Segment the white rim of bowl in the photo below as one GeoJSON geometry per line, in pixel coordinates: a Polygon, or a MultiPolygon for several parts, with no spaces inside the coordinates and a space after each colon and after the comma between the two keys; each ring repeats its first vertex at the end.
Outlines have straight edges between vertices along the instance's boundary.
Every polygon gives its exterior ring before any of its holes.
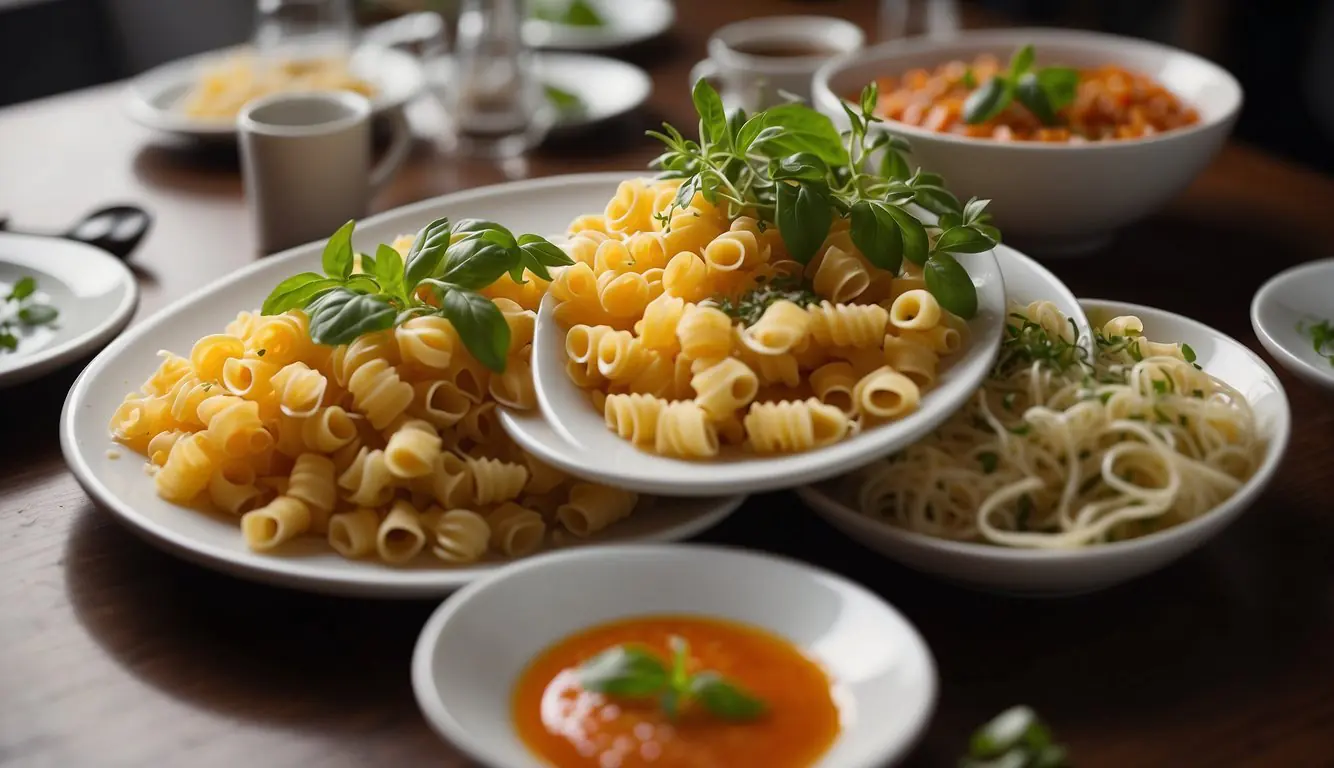
{"type": "Polygon", "coordinates": [[[1271,482],[1290,442],[1291,410],[1286,391],[1272,368],[1255,352],[1226,334],[1191,318],[1153,307],[1108,299],[1086,298],[1078,302],[1088,310],[1108,309],[1121,314],[1153,313],[1219,336],[1237,345],[1272,379],[1281,398],[1281,416],[1277,419],[1275,435],[1266,448],[1264,460],[1248,480],[1229,498],[1197,518],[1142,537],[1068,550],[1017,548],[946,539],[912,531],[867,517],[838,497],[821,490],[818,486],[841,482],[841,477],[797,489],[800,494],[811,492],[835,502],[846,510],[836,514],[872,524],[884,535],[918,547],[958,554],[1012,562],[1032,561],[1057,562],[1119,557],[1135,549],[1187,536],[1193,530],[1206,524],[1221,506],[1239,502],[1238,509],[1248,507],[1262,488],[1271,482]]]}
{"type": "Polygon", "coordinates": [[[1296,373],[1306,372],[1308,379],[1312,378],[1334,386],[1334,365],[1325,370],[1296,354],[1264,328],[1260,320],[1260,309],[1262,302],[1275,301],[1274,295],[1280,282],[1286,282],[1305,272],[1327,271],[1334,276],[1334,259],[1324,259],[1298,265],[1279,272],[1264,283],[1253,298],[1250,309],[1250,318],[1252,327],[1262,345],[1283,365],[1296,373]]]}
{"type": "MultiPolygon", "coordinates": [[[[415,698],[432,730],[482,764],[492,765],[490,753],[452,715],[438,696],[433,674],[433,653],[444,626],[462,607],[496,582],[520,572],[567,560],[588,557],[588,552],[570,550],[542,554],[524,559],[478,579],[455,592],[433,611],[417,637],[411,662],[411,680],[415,698]]],[[[939,677],[938,666],[929,645],[915,624],[887,600],[860,583],[816,565],[785,556],[733,546],[691,543],[687,544],[630,544],[601,546],[596,554],[609,560],[619,556],[650,552],[670,553],[683,550],[701,551],[719,556],[770,562],[807,571],[816,576],[838,582],[876,601],[908,627],[923,653],[927,667],[927,703],[908,730],[909,737],[895,751],[880,756],[868,763],[846,768],[873,768],[880,765],[891,765],[904,757],[920,742],[935,710],[939,695],[939,677]]]]}
{"type": "Polygon", "coordinates": [[[980,30],[964,32],[952,37],[894,40],[838,56],[820,67],[814,75],[813,98],[816,107],[841,112],[840,102],[846,101],[831,89],[830,80],[850,65],[901,53],[927,52],[942,46],[1034,43],[1040,49],[1042,42],[1074,44],[1081,42],[1104,43],[1185,57],[1212,72],[1213,76],[1230,88],[1233,99],[1218,115],[1191,125],[1145,137],[1087,142],[1083,143],[1024,141],[1002,142],[982,137],[971,137],[931,131],[897,121],[885,121],[893,124],[892,131],[909,137],[943,142],[997,147],[997,151],[1031,152],[1115,151],[1120,148],[1182,140],[1220,125],[1234,122],[1244,103],[1244,92],[1236,78],[1224,68],[1205,58],[1181,49],[1151,41],[1098,32],[1035,27],[997,30],[980,30]]]}

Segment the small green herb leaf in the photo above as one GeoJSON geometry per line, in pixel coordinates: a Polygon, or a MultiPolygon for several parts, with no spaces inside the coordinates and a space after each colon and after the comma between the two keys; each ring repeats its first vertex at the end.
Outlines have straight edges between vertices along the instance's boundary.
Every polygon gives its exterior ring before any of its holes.
{"type": "Polygon", "coordinates": [[[898,222],[890,212],[890,206],[880,202],[863,200],[854,204],[851,211],[851,223],[850,234],[853,242],[873,265],[897,275],[903,260],[904,242],[898,222]]]}
{"type": "Polygon", "coordinates": [[[31,276],[24,276],[17,281],[13,286],[7,298],[10,301],[20,301],[28,297],[34,293],[37,287],[37,281],[31,276]]]}
{"type": "Polygon", "coordinates": [[[1011,102],[1013,95],[1013,90],[1008,80],[997,75],[971,92],[964,104],[963,115],[965,123],[972,125],[984,123],[998,116],[1011,102]]]}
{"type": "Polygon", "coordinates": [[[1019,49],[1011,59],[1009,73],[1012,80],[1016,80],[1019,78],[1031,68],[1035,60],[1035,50],[1033,44],[1028,44],[1019,49]]]}
{"type": "Polygon", "coordinates": [[[467,290],[452,290],[444,294],[442,302],[442,314],[454,325],[465,345],[474,358],[492,371],[501,372],[505,370],[510,340],[510,330],[502,313],[490,299],[467,290]]]}
{"type": "Polygon", "coordinates": [[[1016,706],[1001,713],[977,730],[970,741],[970,755],[977,758],[994,758],[1020,744],[1029,728],[1037,722],[1036,714],[1030,707],[1016,706]]]}
{"type": "Polygon", "coordinates": [[[937,251],[927,260],[924,271],[925,282],[928,290],[945,309],[964,319],[970,319],[976,314],[978,307],[978,299],[975,286],[966,270],[947,252],[937,251]]]}
{"type": "Polygon", "coordinates": [[[794,184],[785,182],[778,184],[776,216],[780,234],[792,258],[805,265],[813,258],[827,236],[832,222],[833,214],[827,191],[812,183],[794,184]]]}
{"type": "Polygon", "coordinates": [[[315,272],[306,272],[292,276],[279,283],[265,300],[261,308],[262,315],[275,315],[294,309],[303,309],[312,301],[324,293],[341,285],[341,281],[334,278],[327,278],[315,272]]]}
{"type": "Polygon", "coordinates": [[[981,253],[992,249],[996,244],[974,228],[967,226],[958,226],[947,230],[941,234],[935,245],[936,250],[957,253],[981,253]]]}
{"type": "Polygon", "coordinates": [[[962,206],[956,197],[942,186],[934,184],[920,184],[915,186],[913,190],[914,194],[913,198],[918,204],[936,214],[954,213],[959,214],[962,210],[962,206]]]}
{"type": "Polygon", "coordinates": [[[58,311],[55,307],[44,304],[38,304],[21,308],[18,314],[19,319],[22,324],[30,326],[45,325],[54,321],[58,315],[58,311]]]}
{"type": "Polygon", "coordinates": [[[1032,72],[1027,72],[1019,78],[1015,86],[1014,93],[1015,99],[1025,107],[1044,125],[1050,126],[1057,124],[1058,120],[1055,110],[1049,99],[1047,92],[1042,88],[1038,75],[1032,72]]]}
{"type": "Polygon", "coordinates": [[[1184,360],[1189,363],[1194,363],[1197,359],[1196,353],[1190,345],[1182,343],[1181,350],[1184,360]]]}
{"type": "Polygon", "coordinates": [[[809,152],[801,152],[783,158],[772,165],[770,176],[775,180],[790,180],[820,182],[824,180],[828,173],[828,166],[816,155],[809,152]]]}
{"type": "Polygon", "coordinates": [[[1047,97],[1048,102],[1053,109],[1058,111],[1073,102],[1077,94],[1079,78],[1079,73],[1075,69],[1060,67],[1046,67],[1037,73],[1038,82],[1047,97]]]}
{"type": "Polygon", "coordinates": [[[860,107],[862,116],[868,118],[873,115],[875,106],[878,101],[878,86],[877,82],[873,81],[864,87],[860,95],[860,107]]]}
{"type": "Polygon", "coordinates": [[[545,98],[560,115],[579,115],[586,111],[587,106],[583,99],[575,93],[563,89],[546,82],[543,86],[545,98]]]}
{"type": "Polygon", "coordinates": [[[518,262],[519,254],[517,247],[513,250],[488,238],[494,229],[472,234],[447,247],[440,275],[442,280],[470,290],[480,289],[489,285],[512,268],[518,262]]]}
{"type": "Polygon", "coordinates": [[[378,284],[383,291],[401,299],[406,299],[407,294],[404,279],[404,265],[401,255],[389,245],[381,244],[377,248],[373,273],[378,284]]]}
{"type": "Polygon", "coordinates": [[[720,96],[707,79],[699,79],[692,88],[692,100],[700,119],[701,143],[727,146],[731,144],[727,116],[720,96]]]}
{"type": "Polygon", "coordinates": [[[984,473],[989,474],[993,473],[997,469],[999,457],[995,452],[981,452],[977,457],[984,473]]]}
{"type": "Polygon", "coordinates": [[[977,86],[976,76],[971,67],[964,70],[960,83],[966,88],[972,89],[977,86]]]}
{"type": "Polygon", "coordinates": [[[353,249],[351,243],[351,239],[355,226],[355,220],[350,220],[333,233],[327,242],[322,255],[322,267],[326,276],[333,278],[344,280],[351,274],[353,263],[353,249]]]}
{"type": "Polygon", "coordinates": [[[339,287],[324,294],[309,305],[311,339],[319,344],[332,346],[350,343],[361,335],[391,328],[397,312],[385,297],[358,293],[339,287]]]}
{"type": "Polygon", "coordinates": [[[715,672],[706,671],[693,676],[690,682],[690,695],[713,715],[729,720],[752,720],[762,715],[766,710],[764,703],[738,686],[728,682],[715,672]]]}
{"type": "Polygon", "coordinates": [[[669,687],[668,671],[657,657],[646,650],[632,646],[619,645],[611,648],[590,659],[580,666],[578,672],[580,687],[592,692],[631,697],[655,696],[669,687]]]}
{"type": "Polygon", "coordinates": [[[410,292],[425,278],[435,276],[450,244],[450,229],[448,217],[442,217],[430,223],[419,232],[407,254],[405,276],[405,289],[410,292]]]}
{"type": "Polygon", "coordinates": [[[0,348],[6,349],[11,351],[16,349],[18,345],[18,338],[10,332],[5,330],[0,330],[0,348]]]}
{"type": "Polygon", "coordinates": [[[524,234],[517,239],[522,254],[521,265],[528,270],[542,279],[549,282],[553,279],[548,269],[552,267],[567,266],[573,263],[572,259],[560,248],[540,236],[532,234],[524,234]]]}
{"type": "Polygon", "coordinates": [[[903,209],[892,206],[886,206],[885,211],[897,222],[903,245],[903,258],[917,265],[924,265],[927,260],[930,248],[929,238],[926,229],[918,219],[903,209]]]}
{"type": "Polygon", "coordinates": [[[800,152],[811,152],[830,166],[846,166],[849,161],[848,153],[836,127],[828,117],[802,104],[785,104],[760,112],[747,121],[741,132],[741,140],[748,149],[758,151],[770,159],[776,159],[800,152]]]}

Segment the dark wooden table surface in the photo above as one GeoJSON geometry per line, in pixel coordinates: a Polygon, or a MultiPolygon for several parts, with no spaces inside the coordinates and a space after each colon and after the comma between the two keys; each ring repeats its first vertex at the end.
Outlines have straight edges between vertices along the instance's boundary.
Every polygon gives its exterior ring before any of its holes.
{"type": "MultiPolygon", "coordinates": [[[[408,660],[416,634],[434,604],[343,600],[268,588],[218,575],[160,553],[111,521],[78,487],[59,453],[56,425],[63,398],[80,365],[0,397],[0,764],[28,766],[220,766],[465,765],[465,761],[429,731],[410,695],[408,660]]],[[[1292,399],[1296,426],[1287,459],[1272,487],[1243,519],[1191,557],[1135,584],[1079,599],[1027,602],[963,592],[884,561],[842,538],[784,493],[760,496],[704,539],[784,553],[832,568],[876,589],[918,625],[936,655],[943,684],[936,714],[911,766],[952,766],[974,725],[1010,703],[1029,703],[1046,715],[1082,766],[1334,766],[1334,536],[1328,476],[1334,461],[1334,401],[1281,372],[1292,399]]],[[[101,203],[131,200],[152,209],[157,225],[134,259],[144,289],[139,318],[254,259],[234,152],[185,152],[130,124],[121,111],[121,88],[112,85],[0,111],[0,207],[21,225],[58,227],[101,203]]],[[[1170,209],[1124,233],[1110,252],[1091,259],[1051,264],[1079,295],[1133,300],[1189,314],[1259,349],[1248,323],[1248,302],[1261,281],[1286,266],[1328,254],[1334,235],[1334,181],[1232,145],[1170,209]]],[[[663,119],[691,125],[686,79],[712,27],[754,13],[810,12],[813,7],[872,22],[870,0],[813,4],[771,0],[681,0],[678,25],[668,38],[627,55],[651,70],[656,91],[646,112],[576,143],[543,148],[516,169],[443,158],[423,139],[406,168],[374,204],[377,210],[518,176],[639,167],[655,153],[641,130],[663,119]]],[[[431,115],[414,114],[426,134],[431,115]]]]}

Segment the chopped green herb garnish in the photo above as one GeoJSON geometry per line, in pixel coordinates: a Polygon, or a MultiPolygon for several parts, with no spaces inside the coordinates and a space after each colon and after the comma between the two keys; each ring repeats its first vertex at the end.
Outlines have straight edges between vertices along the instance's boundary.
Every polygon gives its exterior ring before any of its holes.
{"type": "Polygon", "coordinates": [[[1205,395],[1204,391],[1200,389],[1195,389],[1192,393],[1193,397],[1200,399],[1204,399],[1205,395]]]}
{"type": "Polygon", "coordinates": [[[1181,349],[1183,357],[1187,362],[1193,363],[1197,361],[1197,356],[1192,347],[1188,344],[1181,344],[1181,349]]]}
{"type": "Polygon", "coordinates": [[[984,473],[989,474],[993,473],[996,469],[998,464],[999,458],[997,454],[993,452],[981,452],[977,457],[983,469],[984,473]]]}
{"type": "Polygon", "coordinates": [[[566,117],[577,117],[587,112],[587,103],[578,95],[548,83],[543,86],[546,99],[559,115],[566,117]]]}
{"type": "Polygon", "coordinates": [[[256,352],[258,357],[263,357],[266,353],[266,349],[260,349],[256,352]]]}
{"type": "Polygon", "coordinates": [[[715,672],[706,670],[690,675],[687,670],[689,647],[683,638],[673,636],[668,640],[672,650],[670,664],[649,650],[633,645],[614,646],[585,662],[578,669],[579,684],[587,691],[628,698],[655,699],[669,719],[675,719],[684,708],[696,706],[720,719],[735,721],[752,720],[764,714],[766,707],[764,702],[715,672]]]}
{"type": "Polygon", "coordinates": [[[1028,435],[1031,431],[1031,424],[1023,423],[1018,425],[1007,428],[1010,433],[1020,436],[1028,435]]]}
{"type": "Polygon", "coordinates": [[[600,13],[586,0],[572,0],[561,9],[558,3],[553,3],[548,1],[535,3],[531,11],[531,17],[538,19],[564,25],[584,27],[603,27],[606,23],[600,13]]]}
{"type": "Polygon", "coordinates": [[[15,283],[0,304],[0,350],[16,351],[20,338],[18,331],[22,329],[28,329],[53,323],[58,316],[58,309],[48,304],[33,304],[32,300],[37,289],[37,280],[31,276],[24,276],[15,283]]]}
{"type": "Polygon", "coordinates": [[[1310,338],[1315,353],[1327,359],[1334,367],[1334,327],[1328,319],[1313,323],[1303,322],[1298,324],[1297,331],[1310,338]]]}
{"type": "Polygon", "coordinates": [[[1011,392],[1005,394],[1002,398],[1002,407],[1007,411],[1013,411],[1013,409],[1016,397],[1016,393],[1011,392]]]}
{"type": "Polygon", "coordinates": [[[734,301],[729,298],[714,299],[720,310],[733,319],[740,322],[747,327],[757,322],[770,305],[781,300],[790,301],[804,307],[820,303],[821,299],[805,281],[798,277],[780,276],[768,282],[761,282],[758,286],[743,294],[734,301]]]}

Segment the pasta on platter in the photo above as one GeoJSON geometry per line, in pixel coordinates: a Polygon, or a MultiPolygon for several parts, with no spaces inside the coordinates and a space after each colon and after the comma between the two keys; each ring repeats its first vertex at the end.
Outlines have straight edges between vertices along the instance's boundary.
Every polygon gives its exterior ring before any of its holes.
{"type": "MultiPolygon", "coordinates": [[[[236,518],[247,546],[267,553],[301,537],[320,537],[342,556],[400,566],[429,559],[443,566],[469,564],[488,556],[519,557],[536,551],[566,533],[580,538],[594,535],[630,515],[640,500],[635,494],[576,481],[522,451],[499,427],[494,407],[531,408],[535,404],[529,359],[537,306],[547,283],[529,271],[521,285],[508,274],[479,290],[480,300],[494,305],[510,334],[502,372],[491,371],[472,354],[450,319],[428,313],[332,347],[314,342],[311,315],[299,309],[271,315],[244,311],[220,333],[201,338],[185,357],[163,351],[160,366],[116,411],[109,426],[114,439],[146,456],[159,496],[173,503],[206,507],[236,518]]],[[[591,376],[630,382],[652,353],[627,332],[600,332],[590,339],[586,363],[591,376]]],[[[414,243],[409,236],[396,243],[400,256],[414,243]]]]}
{"type": "Polygon", "coordinates": [[[1026,308],[1012,308],[998,366],[969,404],[926,438],[882,462],[855,472],[860,512],[877,520],[936,537],[1022,548],[1071,549],[1146,535],[1200,517],[1234,494],[1259,466],[1266,448],[1248,402],[1239,392],[1198,367],[1189,345],[1151,342],[1142,336],[1143,324],[1135,317],[1114,317],[1096,332],[1096,358],[1087,360],[1064,316],[1049,302],[1036,302],[1026,308]]]}
{"type": "Polygon", "coordinates": [[[642,449],[680,458],[706,459],[718,456],[726,443],[740,443],[747,452],[769,454],[811,450],[913,412],[936,377],[939,363],[962,347],[964,324],[943,309],[914,270],[897,277],[874,267],[852,242],[845,227],[836,222],[813,259],[805,266],[791,259],[776,227],[746,215],[732,217],[697,193],[684,208],[676,198],[682,181],[633,179],[622,183],[603,213],[582,216],[570,225],[564,249],[576,263],[556,274],[550,292],[559,303],[554,316],[566,329],[567,373],[578,386],[589,390],[611,430],[642,449]]]}

